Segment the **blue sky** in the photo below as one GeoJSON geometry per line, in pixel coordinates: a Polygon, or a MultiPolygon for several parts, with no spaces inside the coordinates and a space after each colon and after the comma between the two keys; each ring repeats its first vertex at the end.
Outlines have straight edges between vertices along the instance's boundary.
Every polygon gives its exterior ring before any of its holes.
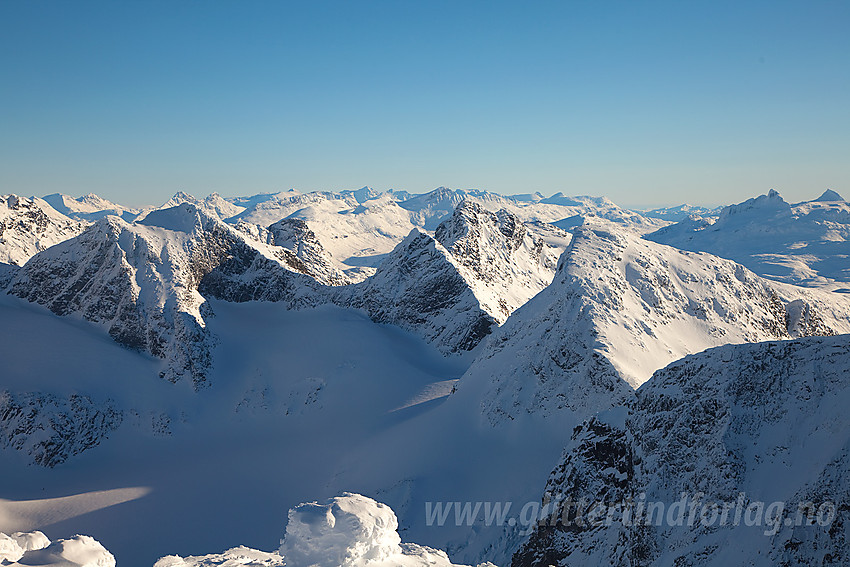
{"type": "Polygon", "coordinates": [[[132,205],[162,202],[179,189],[201,196],[216,191],[229,196],[281,190],[335,190],[367,186],[423,192],[441,185],[509,193],[529,192],[606,195],[625,206],[733,203],[774,188],[792,202],[812,198],[827,188],[850,192],[850,2],[464,2],[128,1],[120,2],[0,1],[0,194],[94,193],[132,205]]]}

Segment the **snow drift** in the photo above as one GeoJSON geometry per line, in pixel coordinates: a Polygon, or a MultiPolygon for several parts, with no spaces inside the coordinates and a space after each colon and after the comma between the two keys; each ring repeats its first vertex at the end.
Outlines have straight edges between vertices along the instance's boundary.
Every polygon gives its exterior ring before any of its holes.
{"type": "Polygon", "coordinates": [[[309,567],[453,567],[445,552],[414,544],[402,544],[398,531],[398,521],[391,508],[359,494],[345,493],[321,504],[316,502],[302,504],[290,510],[284,538],[278,551],[269,553],[242,547],[238,547],[219,554],[183,558],[170,555],[157,561],[154,567],[196,567],[222,565],[309,567]]]}
{"type": "Polygon", "coordinates": [[[44,567],[115,567],[116,563],[115,558],[98,542],[90,536],[77,535],[69,539],[62,539],[52,542],[40,531],[26,533],[18,532],[9,535],[0,533],[0,564],[9,567],[39,566],[44,567]]]}

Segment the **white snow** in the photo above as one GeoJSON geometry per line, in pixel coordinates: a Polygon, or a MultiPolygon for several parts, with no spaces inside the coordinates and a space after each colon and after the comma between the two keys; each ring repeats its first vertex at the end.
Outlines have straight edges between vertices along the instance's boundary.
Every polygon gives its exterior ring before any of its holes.
{"type": "Polygon", "coordinates": [[[115,567],[116,563],[115,559],[100,543],[90,536],[76,535],[67,539],[62,539],[52,542],[40,531],[26,533],[16,532],[10,536],[0,532],[0,564],[9,567],[37,566],[46,567],[115,567]]]}
{"type": "MultiPolygon", "coordinates": [[[[246,566],[329,567],[453,567],[445,552],[414,544],[402,544],[398,531],[398,520],[390,507],[358,494],[344,493],[323,503],[313,502],[300,504],[289,511],[285,534],[278,552],[268,553],[240,546],[219,554],[189,557],[169,556],[161,558],[153,567],[178,567],[231,566],[242,565],[246,566]]],[[[494,567],[490,563],[479,567],[494,567]]]]}
{"type": "Polygon", "coordinates": [[[70,218],[57,211],[41,198],[25,198],[11,195],[0,195],[0,263],[23,265],[33,255],[54,245],[80,234],[88,224],[70,218]]]}
{"type": "Polygon", "coordinates": [[[787,283],[833,290],[847,287],[850,277],[850,206],[837,193],[828,191],[818,199],[793,205],[786,203],[775,190],[769,193],[723,209],[716,219],[687,219],[648,235],[647,239],[689,250],[707,252],[737,261],[762,276],[787,283]]]}

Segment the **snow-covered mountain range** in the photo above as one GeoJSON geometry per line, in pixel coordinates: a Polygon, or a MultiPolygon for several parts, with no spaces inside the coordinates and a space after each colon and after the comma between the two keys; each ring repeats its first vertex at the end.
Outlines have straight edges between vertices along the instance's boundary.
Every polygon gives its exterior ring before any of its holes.
{"type": "MultiPolygon", "coordinates": [[[[841,346],[850,332],[850,295],[840,292],[848,205],[830,191],[817,201],[788,206],[775,192],[719,211],[685,207],[642,213],[622,209],[605,198],[528,195],[512,196],[442,188],[422,195],[365,188],[356,191],[196,197],[181,192],[162,205],[132,210],[94,196],[0,199],[0,290],[0,361],[0,450],[9,499],[27,500],[38,487],[48,487],[52,497],[103,492],[116,486],[145,487],[139,499],[54,520],[60,537],[92,532],[125,564],[142,565],[174,552],[171,565],[225,564],[244,559],[271,566],[285,554],[262,552],[283,520],[279,514],[301,502],[356,491],[393,506],[401,535],[448,552],[448,557],[420,550],[398,564],[467,563],[569,564],[570,556],[669,564],[675,548],[694,565],[702,565],[714,532],[613,528],[577,534],[539,529],[528,539],[516,525],[489,526],[481,517],[434,527],[422,511],[433,502],[536,501],[559,454],[562,460],[545,490],[567,492],[566,470],[580,469],[589,489],[620,497],[644,492],[664,499],[701,475],[677,469],[686,457],[667,463],[680,445],[708,444],[704,470],[732,466],[742,491],[757,492],[757,482],[739,475],[741,466],[764,480],[769,466],[815,459],[815,471],[779,495],[792,500],[805,492],[845,498],[820,474],[831,458],[846,468],[846,455],[807,452],[793,443],[844,423],[827,411],[792,440],[783,416],[768,437],[735,421],[737,409],[711,415],[732,419],[740,454],[718,448],[728,434],[676,418],[727,404],[731,380],[740,391],[750,374],[765,381],[773,368],[784,377],[776,396],[754,395],[746,407],[810,420],[816,405],[842,404],[840,381],[850,365],[841,346]],[[614,447],[614,469],[589,473],[597,446],[614,447]],[[797,384],[808,371],[802,353],[832,366],[797,384]],[[185,525],[205,516],[218,520],[179,533],[162,516],[185,525]],[[799,404],[790,397],[805,386],[817,392],[799,404]],[[211,557],[202,554],[238,545],[250,546],[211,557]],[[668,409],[668,389],[677,395],[676,411],[668,409]],[[135,529],[156,535],[139,541],[135,529]],[[666,476],[653,477],[647,462],[666,476]],[[772,268],[793,265],[788,275],[772,268]]],[[[842,543],[834,535],[815,535],[823,550],[842,543]]],[[[745,549],[775,558],[775,542],[745,549]]]]}
{"type": "Polygon", "coordinates": [[[737,261],[759,274],[772,279],[800,285],[830,289],[847,289],[850,276],[850,206],[836,191],[827,190],[817,199],[792,205],[788,203],[775,191],[771,190],[766,194],[722,209],[717,217],[692,217],[661,229],[647,236],[651,240],[689,250],[707,252],[737,261]]]}

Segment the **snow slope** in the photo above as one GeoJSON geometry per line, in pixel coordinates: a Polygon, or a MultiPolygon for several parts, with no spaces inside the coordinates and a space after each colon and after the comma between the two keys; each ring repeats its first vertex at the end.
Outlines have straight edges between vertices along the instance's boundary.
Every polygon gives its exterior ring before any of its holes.
{"type": "Polygon", "coordinates": [[[142,211],[138,209],[123,206],[109,201],[97,195],[92,193],[76,198],[63,194],[55,193],[43,197],[44,201],[51,205],[55,210],[68,217],[82,222],[92,222],[110,215],[118,216],[128,222],[133,222],[142,211]]]}
{"type": "Polygon", "coordinates": [[[769,193],[723,209],[716,219],[696,218],[685,220],[647,235],[647,239],[689,250],[707,252],[737,261],[764,277],[798,285],[830,289],[845,288],[850,279],[850,205],[833,191],[828,191],[819,199],[794,205],[787,204],[775,190],[769,193]]]}
{"type": "Polygon", "coordinates": [[[693,217],[716,217],[723,207],[711,208],[686,204],[676,206],[660,208],[639,212],[645,217],[655,218],[667,221],[678,222],[693,217]]]}
{"type": "Polygon", "coordinates": [[[493,212],[488,211],[473,201],[462,201],[449,218],[435,229],[434,237],[451,255],[461,267],[461,271],[484,309],[500,324],[516,309],[551,283],[558,257],[564,249],[551,247],[533,233],[514,215],[503,209],[493,212]]]}
{"type": "Polygon", "coordinates": [[[310,274],[318,281],[326,285],[345,285],[353,282],[337,267],[337,263],[324,247],[305,221],[294,218],[286,218],[275,223],[266,228],[240,220],[234,227],[262,243],[287,249],[306,265],[310,267],[310,274]]]}
{"type": "Polygon", "coordinates": [[[198,199],[193,196],[181,191],[177,193],[168,201],[158,208],[161,209],[166,209],[175,207],[184,203],[189,203],[211,216],[223,219],[234,217],[245,210],[245,208],[223,198],[217,193],[213,193],[203,199],[198,199]]]}
{"type": "Polygon", "coordinates": [[[850,303],[843,295],[768,282],[734,262],[705,254],[689,253],[643,240],[630,231],[599,221],[577,228],[569,249],[563,254],[553,283],[521,308],[493,335],[459,387],[476,389],[481,400],[481,412],[493,425],[522,418],[524,414],[540,412],[547,415],[563,412],[569,425],[573,414],[581,416],[629,398],[631,387],[645,382],[654,371],[679,358],[718,345],[813,334],[850,333],[850,303]]]}
{"type": "Polygon", "coordinates": [[[37,198],[24,198],[11,195],[0,196],[0,262],[8,264],[23,265],[32,255],[79,234],[85,229],[86,224],[72,219],[57,211],[46,202],[37,198]]]}
{"type": "Polygon", "coordinates": [[[561,460],[546,485],[546,500],[554,503],[555,515],[540,525],[513,559],[512,566],[614,564],[669,565],[797,565],[848,564],[847,527],[850,522],[847,506],[850,439],[848,361],[850,357],[850,337],[844,336],[720,347],[686,358],[659,371],[641,387],[627,409],[602,414],[576,428],[561,460]],[[632,500],[631,523],[616,513],[608,525],[578,524],[574,512],[564,521],[562,501],[580,502],[583,497],[589,502],[623,503],[632,500]],[[808,524],[798,513],[800,503],[812,502],[818,512],[825,503],[833,502],[834,521],[808,524]],[[662,517],[646,508],[638,513],[638,503],[663,503],[662,517]],[[688,508],[672,508],[680,500],[688,508]]]}
{"type": "MultiPolygon", "coordinates": [[[[582,219],[589,217],[600,217],[633,229],[642,233],[652,231],[668,223],[664,221],[645,217],[638,213],[622,209],[606,198],[585,196],[569,197],[560,192],[548,198],[530,195],[506,196],[484,191],[452,189],[441,187],[432,192],[412,198],[399,204],[404,208],[411,211],[413,223],[428,230],[432,230],[452,214],[453,209],[464,200],[475,202],[489,211],[506,210],[519,218],[524,222],[547,222],[554,223],[570,218],[582,219]]],[[[581,223],[578,219],[571,227],[581,223]]]]}
{"type": "MultiPolygon", "coordinates": [[[[121,498],[112,506],[93,506],[34,527],[65,538],[80,532],[94,534],[124,566],[152,565],[157,558],[170,554],[189,556],[241,545],[262,549],[279,538],[289,508],[314,498],[325,499],[341,492],[329,486],[365,448],[379,449],[378,437],[437,407],[445,400],[444,381],[458,379],[469,361],[458,358],[448,360],[418,338],[395,327],[375,324],[360,312],[329,306],[292,312],[280,304],[211,302],[216,316],[207,320],[212,334],[219,337],[212,357],[219,362],[209,373],[210,386],[196,393],[186,384],[173,384],[156,378],[150,370],[155,361],[103,339],[87,325],[51,315],[43,309],[6,296],[9,307],[1,316],[16,326],[3,328],[0,355],[11,362],[2,387],[17,394],[33,390],[63,397],[75,393],[110,402],[123,413],[122,423],[100,444],[54,468],[32,467],[28,456],[5,445],[0,451],[6,498],[16,501],[92,494],[117,487],[139,487],[133,499],[121,498]],[[55,355],[28,361],[44,341],[57,345],[55,355]],[[168,424],[164,431],[153,430],[153,424],[168,424]]],[[[387,446],[383,462],[402,457],[387,446]]],[[[56,508],[73,508],[61,499],[56,508]]],[[[6,525],[13,532],[27,526],[6,525]]]]}

